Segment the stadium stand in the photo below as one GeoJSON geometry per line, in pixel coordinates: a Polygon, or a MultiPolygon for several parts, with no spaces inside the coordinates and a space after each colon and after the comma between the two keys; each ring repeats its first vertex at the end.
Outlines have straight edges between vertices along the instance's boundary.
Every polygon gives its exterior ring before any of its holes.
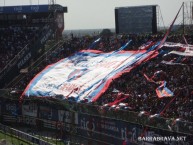
{"type": "MultiPolygon", "coordinates": [[[[193,98],[192,97],[192,77],[191,73],[193,70],[192,65],[193,57],[188,57],[180,56],[172,54],[167,54],[169,52],[173,50],[170,48],[162,48],[163,51],[168,55],[161,55],[152,60],[145,63],[130,72],[115,80],[113,82],[107,91],[102,96],[97,102],[97,105],[109,106],[110,108],[119,109],[119,108],[137,112],[144,111],[148,112],[150,114],[158,114],[162,113],[163,117],[182,118],[188,121],[193,121],[191,103],[193,98]],[[162,81],[167,81],[167,86],[174,94],[175,99],[170,106],[166,109],[164,108],[174,97],[160,98],[157,97],[156,90],[160,85],[162,81]],[[153,82],[147,80],[145,75],[151,78],[153,82]],[[172,64],[168,64],[167,62],[171,62],[172,64]],[[177,63],[176,65],[173,64],[177,63]]],[[[42,69],[49,64],[55,63],[64,57],[70,56],[72,54],[83,49],[87,49],[89,45],[95,38],[87,37],[80,38],[74,38],[65,42],[62,47],[58,49],[53,51],[44,61],[41,66],[39,66],[34,70],[26,75],[28,76],[22,80],[14,87],[18,90],[23,90],[32,78],[42,69]]],[[[127,48],[127,50],[136,49],[145,41],[158,40],[160,36],[141,35],[137,36],[131,35],[121,35],[119,39],[113,36],[108,40],[103,38],[101,42],[92,49],[102,50],[107,52],[112,51],[117,49],[125,42],[130,38],[134,38],[134,41],[131,46],[127,48]]],[[[169,40],[176,40],[177,43],[181,36],[177,36],[169,37],[169,40]]]]}
{"type": "MultiPolygon", "coordinates": [[[[145,63],[144,65],[137,69],[132,71],[130,74],[126,74],[119,79],[115,80],[109,89],[105,94],[100,100],[100,105],[106,105],[110,103],[112,108],[113,107],[116,109],[120,108],[125,109],[123,108],[133,111],[145,111],[151,114],[158,114],[163,113],[163,117],[182,118],[192,122],[192,110],[191,106],[192,100],[192,77],[191,73],[193,70],[192,65],[192,59],[188,64],[184,64],[178,61],[179,64],[174,65],[165,63],[162,57],[160,57],[150,62],[145,63]],[[159,83],[164,80],[167,81],[167,87],[173,91],[176,98],[168,108],[164,111],[164,106],[166,106],[174,97],[162,98],[158,98],[155,89],[161,84],[159,83]],[[144,73],[153,78],[153,82],[149,82],[144,76],[144,73]],[[126,99],[121,102],[116,102],[117,97],[126,99]],[[114,104],[112,106],[112,102],[115,102],[114,104]]],[[[168,61],[173,61],[175,57],[171,57],[168,61]]]]}
{"type": "MultiPolygon", "coordinates": [[[[56,42],[52,48],[46,49],[45,52],[34,58],[33,63],[27,64],[30,68],[27,72],[23,73],[19,72],[19,78],[10,81],[5,85],[5,89],[8,85],[12,89],[5,93],[1,93],[0,107],[1,119],[3,123],[16,123],[32,126],[36,125],[37,129],[43,129],[47,128],[62,131],[63,127],[70,128],[74,134],[82,135],[82,131],[88,138],[92,139],[92,134],[96,133],[99,141],[103,135],[103,140],[112,144],[114,140],[120,142],[128,138],[125,136],[132,136],[130,140],[134,145],[138,143],[134,134],[136,126],[139,130],[138,135],[148,131],[146,128],[150,126],[150,131],[154,131],[163,135],[167,132],[167,136],[173,133],[183,133],[192,137],[193,107],[192,109],[193,93],[193,64],[193,55],[184,55],[186,45],[181,44],[177,47],[170,47],[164,46],[159,51],[159,55],[151,60],[144,62],[139,66],[124,74],[120,77],[112,81],[111,85],[103,95],[95,102],[88,103],[87,99],[81,101],[77,103],[72,100],[65,100],[41,98],[36,98],[37,96],[23,98],[24,99],[22,108],[18,102],[18,99],[26,87],[35,76],[48,65],[55,63],[62,59],[70,56],[79,51],[92,49],[107,52],[115,51],[125,44],[128,40],[132,40],[131,44],[124,50],[133,50],[137,51],[142,49],[146,49],[146,43],[156,42],[163,38],[162,34],[153,35],[149,34],[123,34],[121,35],[111,35],[110,37],[94,36],[73,37],[66,40],[56,42]],[[125,126],[132,124],[130,128],[131,132],[125,130],[120,127],[118,129],[112,125],[117,123],[125,126]],[[94,41],[100,37],[100,42],[94,45],[90,45],[94,41]],[[94,126],[93,122],[98,120],[102,124],[94,126]],[[116,130],[121,130],[119,135],[115,134],[116,130]],[[59,117],[62,113],[68,115],[66,116],[59,117]],[[108,117],[105,125],[104,117],[108,117]],[[107,124],[113,120],[115,122],[107,124]],[[177,121],[180,122],[178,126],[177,121]]],[[[48,39],[40,36],[45,36],[49,33],[50,26],[44,25],[43,28],[32,26],[23,27],[23,26],[12,26],[0,28],[0,69],[3,70],[12,66],[7,65],[25,46],[30,47],[36,40],[47,41],[48,39]],[[41,28],[41,34],[39,32],[41,28]]],[[[174,43],[184,43],[183,35],[172,35],[168,37],[167,41],[173,43],[166,43],[171,45],[174,43]]],[[[184,35],[189,44],[193,44],[193,37],[190,35],[184,35]]],[[[187,142],[191,144],[193,142],[189,140],[187,142]]]]}
{"type": "MultiPolygon", "coordinates": [[[[76,106],[75,110],[79,110],[82,113],[90,113],[93,115],[102,114],[113,118],[115,117],[130,120],[131,122],[134,120],[138,122],[142,121],[139,116],[143,115],[148,116],[147,120],[144,119],[142,122],[148,124],[148,118],[149,119],[153,118],[160,124],[157,125],[149,122],[152,126],[160,127],[170,131],[175,129],[175,121],[178,120],[182,121],[181,127],[178,131],[183,132],[192,132],[188,125],[183,125],[184,121],[191,126],[192,119],[192,90],[193,92],[192,83],[193,85],[191,72],[193,68],[192,65],[192,56],[184,56],[173,53],[173,49],[183,53],[185,49],[181,47],[165,47],[158,51],[161,53],[157,57],[150,60],[133,69],[130,73],[127,73],[114,80],[108,89],[96,102],[88,104],[86,100],[81,101],[80,104],[74,104],[74,102],[68,102],[74,106],[76,106]],[[166,87],[175,94],[171,97],[165,97],[159,98],[157,95],[156,89],[161,85],[163,81],[167,82],[166,87]],[[169,121],[171,124],[165,123],[165,119],[173,120],[174,121],[169,121]],[[121,117],[119,113],[126,114],[121,117]],[[154,118],[158,117],[158,121],[154,118]],[[125,111],[120,113],[119,111],[125,111]]],[[[12,89],[22,91],[34,76],[48,65],[56,62],[63,58],[70,56],[74,53],[84,49],[92,49],[101,50],[107,52],[116,50],[132,37],[135,41],[125,50],[137,50],[145,47],[138,47],[145,42],[155,40],[159,40],[162,35],[121,35],[117,36],[113,35],[108,39],[104,38],[97,44],[91,48],[90,44],[98,37],[83,36],[85,37],[73,37],[72,39],[66,40],[61,45],[56,47],[48,53],[36,67],[24,75],[23,79],[15,83],[12,89]]],[[[56,100],[40,99],[38,104],[42,102],[45,105],[47,101],[50,107],[58,108],[60,103],[56,100]],[[52,101],[53,105],[50,104],[52,101]]],[[[168,38],[174,42],[179,42],[176,37],[180,39],[181,35],[168,38]]],[[[190,35],[185,37],[188,38],[190,44],[192,44],[190,35]]],[[[43,120],[48,115],[48,119],[52,120],[49,115],[44,114],[43,120]]],[[[21,96],[19,92],[18,96],[21,96]]],[[[16,95],[15,93],[11,95],[16,95]]]]}
{"type": "Polygon", "coordinates": [[[0,48],[1,60],[0,69],[3,70],[6,65],[11,60],[27,45],[33,41],[38,33],[39,29],[38,27],[25,27],[15,26],[11,26],[9,27],[1,28],[0,31],[0,48]]]}
{"type": "Polygon", "coordinates": [[[1,58],[0,69],[0,79],[1,81],[0,88],[2,88],[11,81],[19,74],[21,70],[27,68],[31,62],[41,56],[44,52],[44,46],[47,40],[53,36],[57,39],[61,37],[64,27],[64,23],[63,12],[67,12],[67,8],[59,5],[26,5],[24,6],[13,6],[1,7],[0,20],[0,46],[1,44],[0,51],[1,58]]]}

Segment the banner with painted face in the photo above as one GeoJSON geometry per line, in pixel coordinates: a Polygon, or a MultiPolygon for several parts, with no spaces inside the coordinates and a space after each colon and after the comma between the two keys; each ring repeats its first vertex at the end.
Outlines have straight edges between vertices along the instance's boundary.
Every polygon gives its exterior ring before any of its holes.
{"type": "Polygon", "coordinates": [[[115,51],[108,53],[104,53],[100,51],[92,50],[84,50],[77,53],[67,58],[63,59],[56,63],[48,66],[42,71],[38,74],[36,76],[29,84],[22,95],[22,96],[53,97],[61,99],[71,99],[78,102],[82,100],[85,100],[89,102],[93,102],[97,100],[107,89],[113,79],[120,77],[123,73],[128,72],[133,68],[141,64],[141,62],[146,61],[158,55],[152,50],[160,43],[157,43],[148,50],[128,51],[123,51],[121,48],[119,51],[115,51]]]}

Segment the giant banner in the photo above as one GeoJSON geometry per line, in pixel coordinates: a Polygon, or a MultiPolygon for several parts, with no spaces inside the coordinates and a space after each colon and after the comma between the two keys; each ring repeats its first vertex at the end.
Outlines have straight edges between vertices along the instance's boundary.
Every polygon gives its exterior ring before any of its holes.
{"type": "Polygon", "coordinates": [[[61,99],[71,99],[78,102],[82,100],[86,100],[89,102],[93,102],[97,100],[101,95],[101,94],[105,92],[113,79],[120,77],[123,73],[128,72],[133,68],[140,64],[140,63],[149,59],[158,54],[152,55],[155,51],[149,51],[156,47],[158,43],[154,45],[149,50],[127,51],[115,51],[108,53],[104,53],[100,51],[92,50],[85,50],[74,54],[74,55],[67,58],[63,59],[56,63],[48,66],[35,77],[26,88],[22,96],[36,96],[53,97],[61,99]]]}

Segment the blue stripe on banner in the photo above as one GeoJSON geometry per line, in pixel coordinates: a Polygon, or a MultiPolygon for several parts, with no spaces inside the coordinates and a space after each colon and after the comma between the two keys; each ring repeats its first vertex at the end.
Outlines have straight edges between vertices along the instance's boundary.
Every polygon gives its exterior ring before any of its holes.
{"type": "Polygon", "coordinates": [[[91,49],[95,47],[97,43],[101,41],[101,38],[99,38],[93,42],[89,47],[88,49],[91,49]]]}
{"type": "Polygon", "coordinates": [[[117,50],[116,50],[111,54],[113,54],[125,49],[125,48],[129,46],[129,45],[132,41],[133,40],[129,40],[126,44],[117,50]]]}

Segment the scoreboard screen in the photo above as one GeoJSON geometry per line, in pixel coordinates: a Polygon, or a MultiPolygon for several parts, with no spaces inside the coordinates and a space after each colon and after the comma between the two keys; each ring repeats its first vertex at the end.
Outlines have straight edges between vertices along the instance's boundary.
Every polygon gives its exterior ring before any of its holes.
{"type": "Polygon", "coordinates": [[[156,5],[152,5],[154,6],[143,6],[125,7],[120,7],[115,9],[115,21],[116,33],[156,33],[157,31],[156,5]]]}

